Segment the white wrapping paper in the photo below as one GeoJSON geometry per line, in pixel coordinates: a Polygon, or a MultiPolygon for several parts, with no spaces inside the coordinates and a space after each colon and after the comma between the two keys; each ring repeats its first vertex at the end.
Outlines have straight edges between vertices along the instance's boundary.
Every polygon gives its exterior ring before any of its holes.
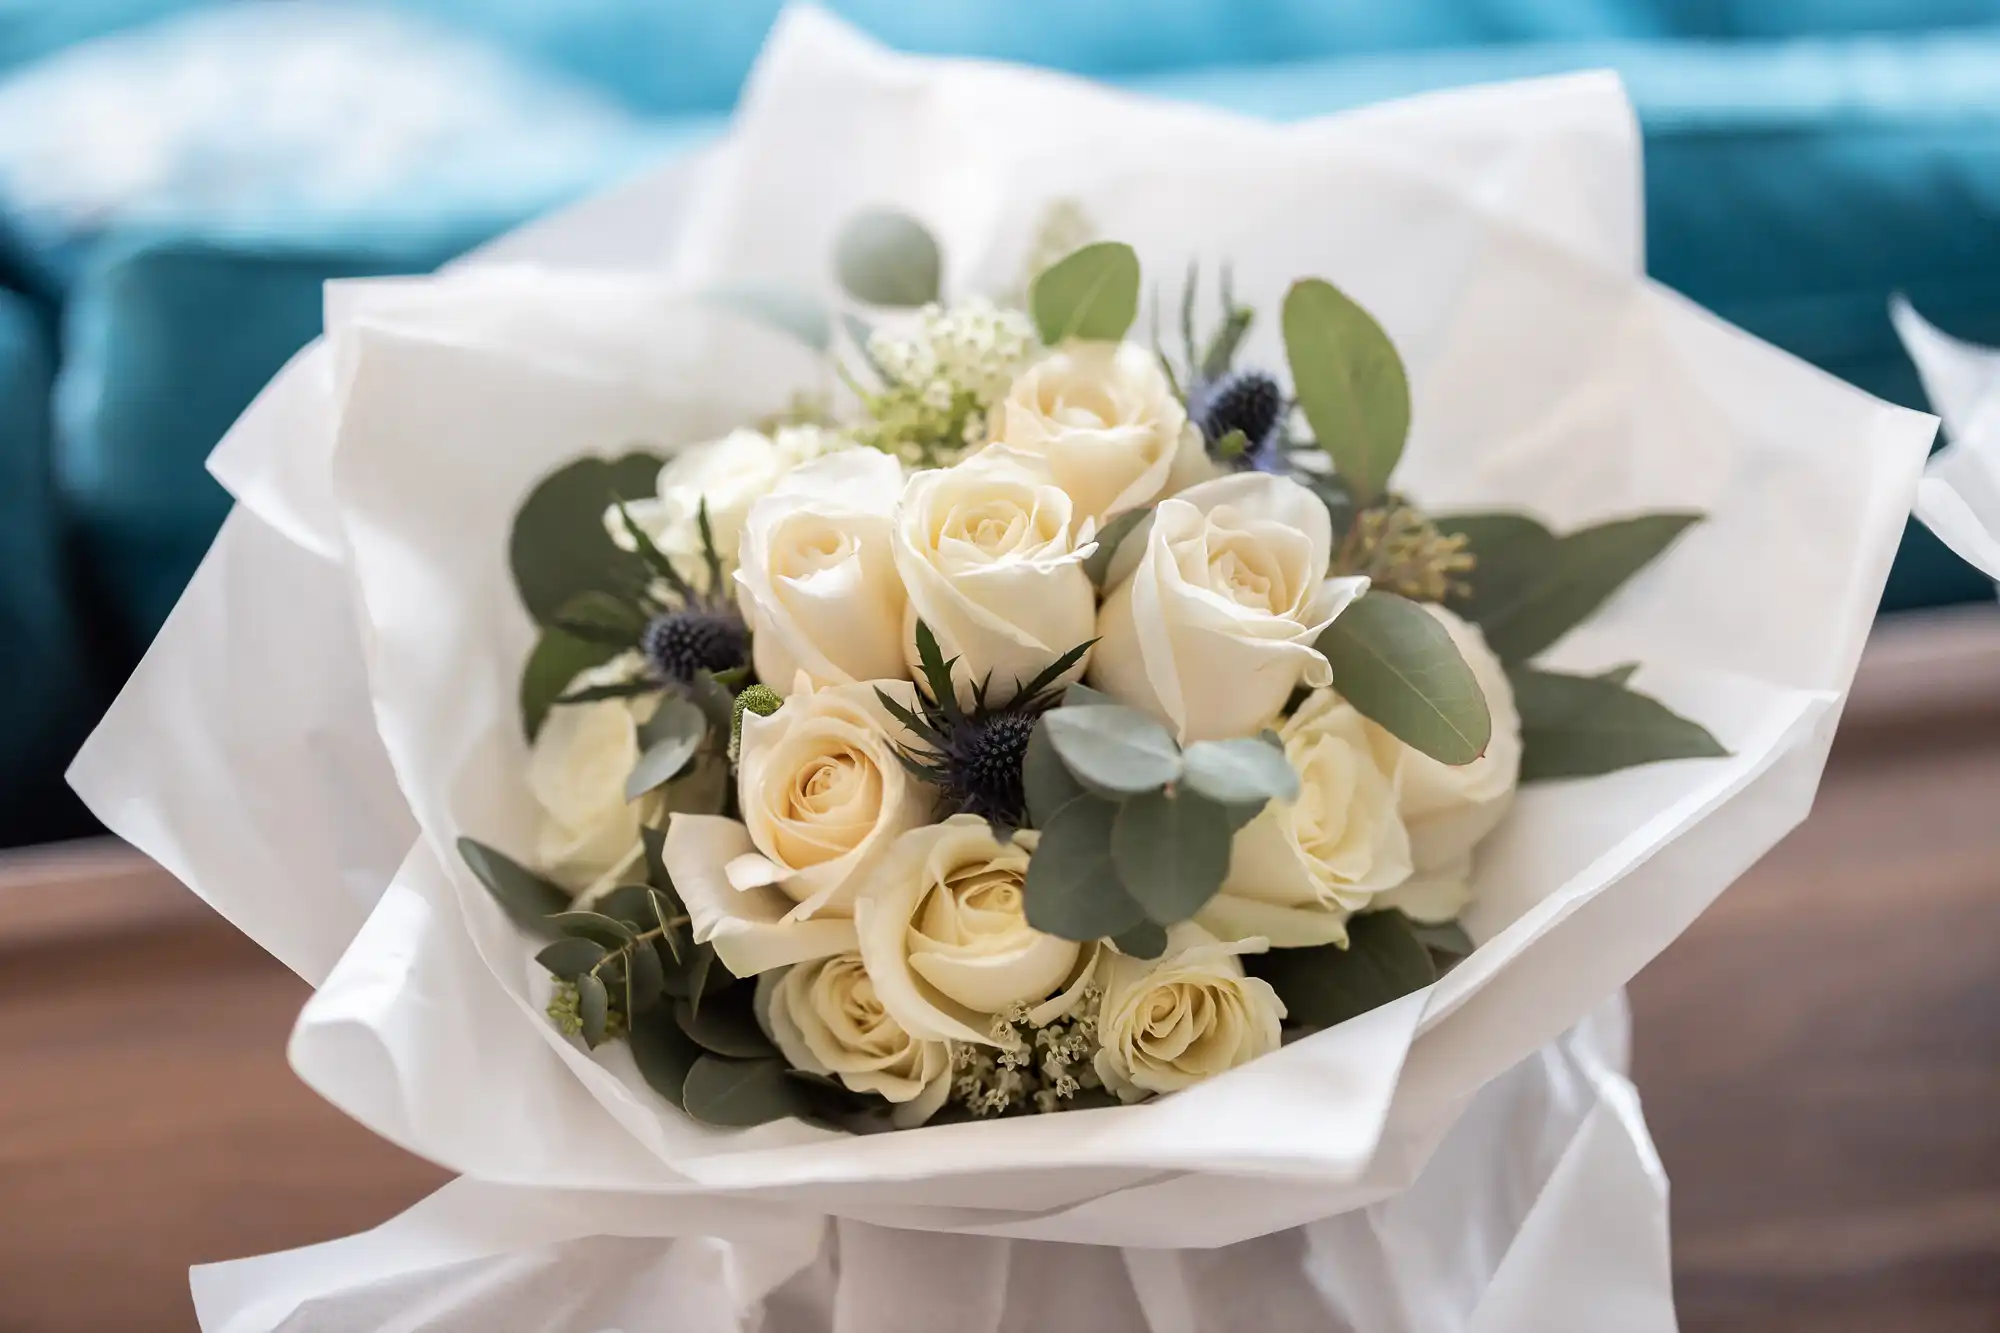
{"type": "MultiPolygon", "coordinates": [[[[1139,100],[1038,73],[887,55],[809,10],[783,22],[722,153],[544,225],[507,248],[652,275],[475,266],[446,279],[336,285],[325,340],[274,380],[211,460],[242,506],[134,681],[76,763],[71,779],[99,814],[320,987],[292,1037],[300,1076],[368,1127],[468,1178],[365,1237],[201,1273],[196,1290],[206,1329],[511,1327],[643,1327],[903,1330],[1072,1327],[1179,1329],[1298,1326],[1293,1311],[1363,1329],[1669,1328],[1663,1183],[1623,1070],[1618,1013],[1587,1017],[1805,813],[1935,422],[1869,399],[1726,326],[1639,277],[1636,135],[1617,82],[1604,75],[1445,95],[1287,128],[1139,100]],[[519,851],[526,810],[513,675],[531,639],[501,558],[511,509],[541,472],[582,450],[683,443],[774,405],[816,372],[773,336],[696,299],[720,283],[783,278],[823,291],[832,229],[856,205],[889,203],[920,214],[943,238],[953,285],[1005,286],[1056,198],[1137,247],[1150,273],[1179,274],[1191,251],[1235,260],[1236,290],[1269,305],[1293,275],[1328,275],[1376,311],[1409,362],[1417,422],[1401,483],[1433,509],[1527,507],[1559,527],[1651,508],[1699,507],[1710,517],[1552,656],[1565,667],[1644,661],[1640,685],[1711,728],[1733,755],[1530,789],[1481,859],[1473,957],[1432,988],[1176,1097],[1139,1107],[848,1139],[787,1122],[736,1133],[692,1125],[646,1090],[620,1046],[585,1054],[541,1017],[546,978],[449,849],[461,831],[519,851]],[[674,246],[640,221],[670,179],[694,182],[674,246]],[[292,631],[323,647],[322,673],[296,678],[292,631]]],[[[1268,320],[1245,355],[1280,361],[1268,320]]]]}
{"type": "Polygon", "coordinates": [[[1984,348],[1950,337],[1925,321],[1900,295],[1892,303],[1891,318],[1917,369],[1931,403],[1941,419],[1949,444],[1933,455],[1918,486],[1914,513],[1956,554],[1989,577],[2000,579],[2000,350],[1984,348]]]}

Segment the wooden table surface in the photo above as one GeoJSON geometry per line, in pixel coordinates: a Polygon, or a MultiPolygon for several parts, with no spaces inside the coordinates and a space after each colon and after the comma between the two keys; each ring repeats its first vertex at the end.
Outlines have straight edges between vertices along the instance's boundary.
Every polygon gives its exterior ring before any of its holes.
{"type": "MultiPolygon", "coordinates": [[[[1944,725],[1879,728],[1838,748],[1813,817],[1634,982],[1638,1085],[1673,1184],[1676,1284],[1687,1333],[1995,1333],[2000,1330],[2000,717],[1944,725]]],[[[218,921],[172,911],[158,920],[133,907],[134,928],[54,931],[0,953],[0,1333],[133,1333],[193,1329],[186,1266],[338,1237],[378,1222],[442,1183],[443,1173],[375,1139],[307,1092],[286,1068],[282,1047],[306,987],[218,921]]]]}

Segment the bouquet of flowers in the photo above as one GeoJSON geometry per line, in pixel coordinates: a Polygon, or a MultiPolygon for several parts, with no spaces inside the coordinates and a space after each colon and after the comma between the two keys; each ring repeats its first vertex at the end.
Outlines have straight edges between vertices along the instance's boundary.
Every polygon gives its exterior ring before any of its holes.
{"type": "Polygon", "coordinates": [[[1826,379],[1643,281],[1639,269],[1636,134],[1616,80],[1592,76],[1440,95],[1295,126],[1266,125],[1012,68],[894,56],[806,9],[781,22],[723,147],[556,218],[437,278],[333,284],[323,338],[275,380],[210,460],[240,504],[172,621],[71,774],[96,811],[315,984],[289,1049],[299,1075],[348,1114],[463,1178],[373,1233],[196,1273],[205,1328],[333,1326],[904,1330],[1092,1327],[1126,1333],[1339,1323],[1362,1330],[1671,1328],[1663,1180],[1624,1070],[1622,984],[1807,810],[1934,424],[1826,379]]]}

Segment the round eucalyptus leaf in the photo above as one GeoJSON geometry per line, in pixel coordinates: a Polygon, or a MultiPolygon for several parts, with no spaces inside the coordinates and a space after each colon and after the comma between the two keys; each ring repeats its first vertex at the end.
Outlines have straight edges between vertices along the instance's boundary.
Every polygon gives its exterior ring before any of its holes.
{"type": "Polygon", "coordinates": [[[853,216],[842,229],[835,243],[835,270],[844,289],[857,300],[886,307],[916,307],[940,299],[942,260],[937,241],[921,222],[905,213],[889,210],[868,210],[853,216]]]}
{"type": "Polygon", "coordinates": [[[683,1084],[683,1105],[688,1114],[701,1122],[720,1127],[748,1127],[809,1112],[811,1108],[805,1089],[789,1076],[786,1064],[779,1058],[735,1060],[704,1053],[695,1060],[683,1084]]]}
{"type": "Polygon", "coordinates": [[[1023,768],[1023,784],[1030,819],[1035,827],[1044,829],[1062,808],[1085,793],[1083,788],[1071,775],[1058,756],[1048,735],[1047,722],[1045,717],[1034,728],[1024,755],[1023,768]]]}
{"type": "Polygon", "coordinates": [[[675,1021],[688,1036],[708,1052],[730,1058],[745,1059],[772,1057],[777,1053],[770,1040],[760,1028],[752,1011],[751,997],[754,986],[734,986],[709,998],[697,1009],[689,1000],[679,1000],[674,1006],[675,1021]]]}
{"type": "Polygon", "coordinates": [[[563,694],[578,674],[608,661],[620,651],[615,645],[588,641],[555,629],[544,629],[524,665],[519,690],[519,700],[524,734],[530,742],[536,737],[556,698],[563,694]]]}
{"type": "Polygon", "coordinates": [[[1120,341],[1136,318],[1141,274],[1137,255],[1129,245],[1117,242],[1099,242],[1080,248],[1035,277],[1029,293],[1030,312],[1043,343],[1052,347],[1070,339],[1110,342],[1120,341]]]}
{"type": "Polygon", "coordinates": [[[1258,737],[1195,742],[1183,752],[1183,780],[1189,787],[1214,800],[1228,805],[1261,804],[1269,800],[1294,801],[1299,797],[1299,780],[1282,748],[1258,737]]]}
{"type": "Polygon", "coordinates": [[[582,910],[569,910],[555,914],[549,918],[550,923],[564,935],[593,940],[611,950],[620,949],[633,939],[634,933],[631,927],[615,918],[596,911],[582,910]]]}
{"type": "Polygon", "coordinates": [[[1135,796],[1120,804],[1112,828],[1111,847],[1120,882],[1153,922],[1163,926],[1185,921],[1196,915],[1218,891],[1228,871],[1233,829],[1224,807],[1190,790],[1172,794],[1153,792],[1135,796]]]}
{"type": "Polygon", "coordinates": [[[670,693],[663,696],[653,715],[638,728],[640,744],[645,748],[627,779],[625,790],[626,800],[633,801],[682,774],[709,734],[709,720],[701,708],[681,695],[670,693]]]}
{"type": "Polygon", "coordinates": [[[1150,960],[1158,958],[1165,953],[1168,942],[1167,932],[1163,926],[1149,920],[1141,923],[1113,937],[1112,941],[1121,952],[1131,957],[1150,960]]]}
{"type": "Polygon", "coordinates": [[[1357,915],[1349,920],[1347,948],[1332,944],[1309,948],[1277,949],[1243,958],[1246,970],[1267,980],[1287,1006],[1286,1025],[1318,1029],[1336,1025],[1427,986],[1438,978],[1430,951],[1400,912],[1381,911],[1357,915]]]}
{"type": "Polygon", "coordinates": [[[606,947],[592,940],[578,937],[566,937],[552,942],[536,954],[536,961],[552,974],[566,980],[572,979],[594,966],[606,956],[606,947]]]}
{"type": "Polygon", "coordinates": [[[581,1019],[582,1035],[588,1047],[595,1048],[605,1040],[609,1009],[609,996],[604,984],[595,973],[584,972],[575,979],[578,996],[578,1011],[581,1019]]]}
{"type": "Polygon", "coordinates": [[[581,458],[546,476],[532,491],[516,513],[510,539],[510,561],[520,598],[537,623],[552,625],[571,598],[590,590],[615,591],[644,584],[648,573],[640,556],[617,548],[604,528],[603,515],[615,500],[634,500],[655,495],[662,458],[637,450],[613,461],[592,457],[581,458]]]}
{"type": "Polygon", "coordinates": [[[1119,934],[1145,921],[1145,910],[1122,888],[1112,856],[1111,837],[1118,810],[1114,803],[1085,795],[1064,806],[1044,829],[1030,861],[1023,889],[1027,921],[1038,930],[1066,939],[1088,941],[1119,934]]]}
{"type": "Polygon", "coordinates": [[[665,983],[665,970],[658,953],[649,940],[636,943],[625,951],[626,973],[626,1007],[628,1016],[637,1016],[653,1008],[663,996],[665,983]]]}
{"type": "Polygon", "coordinates": [[[1126,794],[1157,790],[1181,775],[1181,755],[1173,737],[1161,723],[1139,710],[1121,705],[1093,704],[1052,710],[1044,719],[1052,745],[1069,771],[1088,786],[1106,792],[1126,794]]]}
{"type": "Polygon", "coordinates": [[[703,1052],[679,1027],[668,1010],[656,1008],[633,1022],[628,1041],[636,1065],[647,1084],[677,1107],[683,1106],[683,1090],[689,1071],[703,1052]]]}

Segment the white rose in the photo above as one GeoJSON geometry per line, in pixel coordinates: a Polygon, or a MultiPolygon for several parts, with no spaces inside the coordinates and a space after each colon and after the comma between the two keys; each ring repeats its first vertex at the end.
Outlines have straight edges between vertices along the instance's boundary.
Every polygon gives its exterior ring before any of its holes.
{"type": "Polygon", "coordinates": [[[1115,513],[1147,503],[1162,493],[1192,430],[1183,407],[1153,352],[1133,343],[1076,342],[1055,351],[1017,376],[995,414],[994,440],[1010,449],[1044,458],[1056,483],[1075,500],[1078,515],[1101,523],[1115,513]]]}
{"type": "Polygon", "coordinates": [[[1085,949],[1077,943],[1041,933],[1027,924],[1022,886],[1039,834],[1023,830],[1003,845],[983,819],[962,813],[943,822],[905,832],[877,865],[857,895],[855,913],[862,954],[882,1002],[906,1030],[927,1038],[993,1044],[992,1019],[1018,1003],[1034,1008],[1074,982],[1085,949]]]}
{"type": "Polygon", "coordinates": [[[903,634],[907,600],[894,561],[891,517],[902,488],[902,470],[896,459],[872,449],[848,449],[799,465],[749,509],[738,554],[738,601],[753,635],[753,659],[759,678],[783,690],[801,670],[821,685],[901,677],[904,670],[903,634]]]}
{"type": "MultiPolygon", "coordinates": [[[[656,497],[629,502],[623,507],[637,525],[697,588],[703,586],[707,577],[698,519],[704,500],[717,551],[726,565],[734,563],[750,505],[771,491],[792,468],[819,456],[852,446],[843,436],[824,428],[810,425],[783,427],[771,435],[743,428],[720,439],[683,448],[666,463],[659,474],[656,497]]],[[[615,506],[607,509],[603,520],[615,544],[626,550],[637,549],[615,506]]]]}
{"type": "Polygon", "coordinates": [[[1398,908],[1419,921],[1440,922],[1457,918],[1470,900],[1474,846],[1494,830],[1509,809],[1518,783],[1522,748],[1520,719],[1505,668],[1486,643],[1480,629],[1440,606],[1431,603],[1426,608],[1444,624],[1475,676],[1485,698],[1493,727],[1487,750],[1469,765],[1449,766],[1408,746],[1371,722],[1368,727],[1378,764],[1394,778],[1402,817],[1409,830],[1414,872],[1403,884],[1379,899],[1378,906],[1398,908]]]}
{"type": "Polygon", "coordinates": [[[1331,552],[1331,525],[1324,506],[1310,491],[1290,479],[1250,472],[1205,482],[1159,504],[1149,524],[1126,539],[1145,542],[1130,574],[1113,589],[1099,616],[1089,683],[1121,700],[1151,712],[1176,728],[1183,742],[1249,736],[1273,719],[1297,685],[1325,686],[1330,668],[1314,642],[1336,616],[1368,587],[1366,578],[1326,578],[1331,552]]]}
{"type": "Polygon", "coordinates": [[[1219,942],[1196,925],[1184,923],[1170,929],[1167,952],[1155,961],[1108,953],[1099,967],[1103,991],[1097,1027],[1101,1045],[1093,1064],[1105,1087],[1127,1103],[1190,1086],[1278,1049],[1285,1006],[1267,982],[1245,976],[1238,954],[1263,951],[1264,941],[1219,942]]]}
{"type": "Polygon", "coordinates": [[[1300,795],[1294,802],[1273,801],[1236,835],[1225,884],[1196,919],[1223,939],[1263,936],[1278,948],[1345,942],[1347,918],[1410,877],[1412,866],[1411,840],[1398,810],[1396,789],[1371,750],[1370,724],[1329,689],[1313,692],[1279,730],[1286,756],[1300,780],[1300,795]]]}
{"type": "Polygon", "coordinates": [[[737,890],[774,885],[795,902],[795,920],[820,914],[851,917],[853,896],[862,877],[903,831],[928,822],[932,803],[929,791],[906,772],[892,739],[903,730],[878,699],[877,686],[905,707],[915,707],[914,689],[906,680],[856,683],[813,690],[800,680],[781,708],[767,717],[747,711],[743,714],[739,766],[739,805],[754,852],[737,858],[725,869],[729,881],[737,890]]]}
{"type": "Polygon", "coordinates": [[[764,1029],[793,1068],[836,1078],[853,1091],[878,1094],[897,1106],[891,1117],[897,1128],[909,1128],[927,1121],[947,1100],[952,1082],[952,1058],[947,1042],[912,1038],[883,1006],[859,955],[849,952],[759,976],[755,1007],[764,1029]]]}
{"type": "MultiPolygon", "coordinates": [[[[636,864],[641,856],[640,827],[658,814],[660,802],[655,792],[635,804],[626,801],[625,784],[639,757],[638,725],[652,714],[657,701],[649,695],[557,706],[549,712],[531,747],[526,781],[541,811],[536,834],[536,863],[543,872],[576,894],[592,894],[636,864]]],[[[570,691],[627,679],[638,666],[628,657],[582,672],[566,688],[570,691]]]]}
{"type": "Polygon", "coordinates": [[[1076,517],[1070,498],[1035,461],[988,449],[950,468],[915,473],[906,485],[896,515],[895,561],[908,595],[906,653],[915,668],[914,624],[920,619],[932,630],[946,659],[959,658],[957,678],[964,691],[990,674],[997,702],[1005,702],[1014,683],[1026,682],[1058,658],[1093,637],[1096,608],[1095,590],[1080,562],[1091,550],[1091,524],[1076,517]]]}

